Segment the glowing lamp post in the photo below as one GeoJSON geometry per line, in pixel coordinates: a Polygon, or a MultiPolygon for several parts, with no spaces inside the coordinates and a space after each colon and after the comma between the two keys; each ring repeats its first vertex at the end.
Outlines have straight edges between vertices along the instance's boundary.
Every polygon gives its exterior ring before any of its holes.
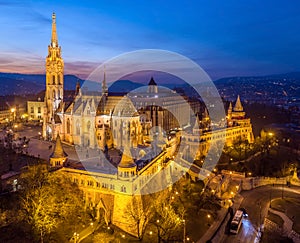
{"type": "Polygon", "coordinates": [[[12,118],[13,123],[15,120],[16,113],[15,115],[16,108],[15,110],[15,108],[11,108],[12,118]]]}
{"type": "Polygon", "coordinates": [[[78,242],[79,238],[79,234],[75,232],[73,236],[74,238],[74,243],[78,242]]]}
{"type": "Polygon", "coordinates": [[[183,231],[183,243],[187,242],[186,241],[186,222],[183,218],[182,222],[183,220],[183,226],[184,224],[183,231]]]}

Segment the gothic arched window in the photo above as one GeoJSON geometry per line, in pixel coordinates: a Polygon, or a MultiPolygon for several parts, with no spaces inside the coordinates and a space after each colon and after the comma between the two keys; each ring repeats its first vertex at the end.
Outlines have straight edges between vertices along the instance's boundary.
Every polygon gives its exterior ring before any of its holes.
{"type": "Polygon", "coordinates": [[[55,84],[55,75],[53,75],[52,78],[52,83],[55,84]]]}
{"type": "Polygon", "coordinates": [[[61,84],[60,81],[60,75],[58,75],[58,84],[60,85],[61,84]]]}
{"type": "Polygon", "coordinates": [[[67,122],[67,133],[70,134],[70,119],[68,117],[67,122]]]}
{"type": "Polygon", "coordinates": [[[87,130],[89,131],[91,126],[91,122],[89,120],[87,123],[87,130]]]}

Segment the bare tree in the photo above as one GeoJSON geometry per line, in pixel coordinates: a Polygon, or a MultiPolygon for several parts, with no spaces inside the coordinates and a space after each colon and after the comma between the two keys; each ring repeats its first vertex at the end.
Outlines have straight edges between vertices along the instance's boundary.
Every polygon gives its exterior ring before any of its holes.
{"type": "Polygon", "coordinates": [[[145,232],[146,227],[152,215],[151,207],[147,204],[143,204],[142,200],[142,196],[134,196],[132,199],[131,204],[130,202],[127,206],[127,212],[130,218],[134,223],[134,227],[136,228],[137,235],[139,240],[142,240],[145,232]]]}

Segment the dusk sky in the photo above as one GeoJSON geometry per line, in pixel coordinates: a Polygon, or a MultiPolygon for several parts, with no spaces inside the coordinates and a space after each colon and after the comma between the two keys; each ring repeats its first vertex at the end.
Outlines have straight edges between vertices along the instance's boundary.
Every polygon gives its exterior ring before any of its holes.
{"type": "Polygon", "coordinates": [[[300,1],[263,1],[259,0],[247,1],[235,0],[219,1],[215,0],[209,1],[85,1],[26,1],[0,0],[0,24],[1,28],[0,49],[0,72],[44,73],[44,66],[47,49],[51,36],[51,18],[52,12],[56,12],[58,39],[61,46],[65,65],[65,73],[77,74],[84,78],[96,67],[104,61],[117,55],[130,51],[153,48],[167,50],[179,53],[197,62],[213,79],[230,76],[251,75],[263,75],[299,71],[300,63],[300,1]]]}

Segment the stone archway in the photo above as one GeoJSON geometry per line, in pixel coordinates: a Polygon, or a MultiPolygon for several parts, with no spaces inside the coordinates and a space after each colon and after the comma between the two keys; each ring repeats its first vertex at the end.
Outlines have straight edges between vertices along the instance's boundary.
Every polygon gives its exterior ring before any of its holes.
{"type": "Polygon", "coordinates": [[[109,225],[111,221],[111,216],[109,211],[104,204],[102,197],[96,207],[96,218],[99,222],[101,215],[102,217],[102,213],[103,214],[106,225],[109,225]]]}

